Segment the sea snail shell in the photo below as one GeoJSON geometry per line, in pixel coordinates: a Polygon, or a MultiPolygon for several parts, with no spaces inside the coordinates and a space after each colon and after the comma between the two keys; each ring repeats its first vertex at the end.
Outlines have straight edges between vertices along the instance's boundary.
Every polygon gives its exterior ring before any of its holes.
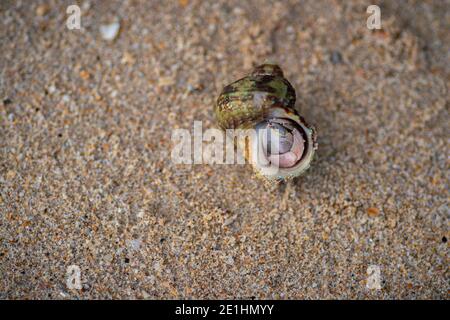
{"type": "Polygon", "coordinates": [[[251,74],[226,86],[220,95],[215,106],[215,113],[218,124],[223,130],[230,129],[253,129],[256,134],[251,142],[238,140],[238,146],[252,165],[257,174],[269,180],[286,180],[300,175],[308,169],[312,161],[317,146],[315,128],[308,125],[295,109],[295,103],[296,97],[294,88],[284,77],[281,68],[274,64],[264,64],[255,68],[251,74]]]}

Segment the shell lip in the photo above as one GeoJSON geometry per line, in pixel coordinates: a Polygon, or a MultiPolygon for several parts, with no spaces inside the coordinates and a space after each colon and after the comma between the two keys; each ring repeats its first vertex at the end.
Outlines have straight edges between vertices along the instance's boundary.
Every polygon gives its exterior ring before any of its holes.
{"type": "Polygon", "coordinates": [[[256,138],[252,143],[252,149],[250,161],[257,174],[269,180],[287,180],[298,176],[304,173],[310,166],[317,148],[316,133],[315,128],[307,123],[304,119],[295,112],[290,112],[282,108],[274,108],[269,115],[270,118],[279,118],[292,120],[297,124],[299,128],[305,143],[304,152],[300,160],[293,167],[287,168],[283,168],[275,166],[260,166],[257,156],[259,143],[256,138]]]}

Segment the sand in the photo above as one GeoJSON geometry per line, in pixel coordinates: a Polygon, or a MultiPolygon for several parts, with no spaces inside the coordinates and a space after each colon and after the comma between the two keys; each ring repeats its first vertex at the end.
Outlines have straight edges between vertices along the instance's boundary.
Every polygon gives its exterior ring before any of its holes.
{"type": "Polygon", "coordinates": [[[448,261],[449,215],[449,107],[448,103],[449,63],[449,1],[381,1],[382,30],[374,31],[366,27],[368,1],[284,1],[275,5],[268,1],[17,1],[0,2],[0,299],[162,299],[185,298],[337,299],[448,299],[449,277],[448,261]],[[305,118],[317,127],[319,150],[309,172],[287,184],[266,186],[255,177],[249,165],[175,165],[171,160],[171,134],[176,127],[192,130],[194,121],[202,121],[203,129],[216,128],[212,107],[223,86],[247,74],[252,67],[269,59],[278,63],[297,92],[297,107],[305,118]],[[81,30],[68,30],[66,8],[76,2],[81,7],[81,30]],[[103,39],[100,28],[119,21],[120,29],[111,41],[103,39]],[[80,271],[80,287],[67,285],[74,269],[80,271]]]}

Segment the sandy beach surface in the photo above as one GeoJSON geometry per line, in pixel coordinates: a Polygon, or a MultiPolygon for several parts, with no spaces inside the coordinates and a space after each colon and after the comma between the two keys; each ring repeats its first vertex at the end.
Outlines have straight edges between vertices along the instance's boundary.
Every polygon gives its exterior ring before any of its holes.
{"type": "Polygon", "coordinates": [[[213,1],[38,1],[0,1],[0,299],[172,299],[176,298],[297,299],[449,299],[448,247],[449,229],[449,43],[450,1],[380,1],[382,30],[368,30],[366,23],[370,1],[213,1]],[[249,165],[181,165],[171,162],[173,129],[192,129],[194,121],[202,121],[203,130],[216,127],[212,106],[224,85],[246,75],[254,66],[267,60],[278,62],[297,92],[297,107],[302,115],[317,128],[319,148],[309,172],[287,184],[267,185],[256,179],[249,165]],[[68,29],[66,7],[76,3],[81,10],[81,29],[68,29]]]}

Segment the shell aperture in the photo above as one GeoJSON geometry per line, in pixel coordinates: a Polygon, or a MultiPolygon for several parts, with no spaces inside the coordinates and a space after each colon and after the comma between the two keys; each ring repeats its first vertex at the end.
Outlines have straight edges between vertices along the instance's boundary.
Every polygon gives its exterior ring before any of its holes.
{"type": "Polygon", "coordinates": [[[264,151],[268,161],[273,164],[282,168],[289,168],[294,166],[302,157],[304,149],[304,140],[298,128],[294,127],[293,123],[288,120],[280,119],[270,119],[257,125],[257,129],[266,129],[260,142],[264,151]]]}
{"type": "Polygon", "coordinates": [[[317,148],[315,129],[304,121],[295,108],[295,91],[291,84],[286,80],[280,67],[273,64],[264,64],[255,68],[249,75],[230,84],[225,86],[217,101],[215,108],[216,119],[221,129],[254,129],[257,133],[253,142],[245,145],[238,145],[258,175],[269,180],[285,180],[299,175],[308,169],[313,158],[314,153],[317,148]]]}

